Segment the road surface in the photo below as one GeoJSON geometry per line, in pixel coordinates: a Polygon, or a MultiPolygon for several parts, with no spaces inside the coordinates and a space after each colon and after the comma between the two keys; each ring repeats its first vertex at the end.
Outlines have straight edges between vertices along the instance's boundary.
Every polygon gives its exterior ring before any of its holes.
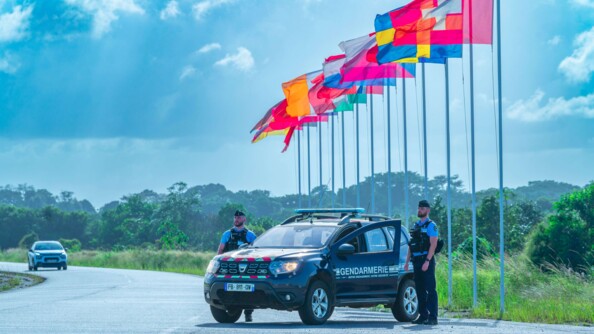
{"type": "MultiPolygon", "coordinates": [[[[32,287],[0,293],[0,334],[21,333],[233,333],[314,333],[318,334],[335,333],[410,333],[420,331],[424,333],[523,333],[527,334],[558,333],[577,334],[594,332],[594,327],[547,325],[516,323],[501,321],[465,319],[439,319],[439,326],[435,327],[408,324],[395,321],[391,314],[344,308],[338,308],[324,326],[306,326],[302,324],[297,313],[271,310],[255,310],[253,323],[243,323],[243,317],[235,324],[220,324],[214,321],[203,298],[203,279],[197,276],[147,271],[88,268],[70,266],[66,272],[53,269],[42,269],[34,273],[47,278],[45,282],[32,287]]],[[[27,272],[26,264],[0,263],[0,271],[27,272]]]]}

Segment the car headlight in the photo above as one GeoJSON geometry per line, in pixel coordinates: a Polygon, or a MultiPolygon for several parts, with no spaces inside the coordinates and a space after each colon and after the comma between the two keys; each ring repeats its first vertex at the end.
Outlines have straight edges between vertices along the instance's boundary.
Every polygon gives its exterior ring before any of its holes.
{"type": "Polygon", "coordinates": [[[294,272],[298,269],[300,265],[300,261],[274,261],[270,264],[269,269],[270,273],[274,275],[285,274],[294,272]]]}
{"type": "Polygon", "coordinates": [[[211,260],[206,270],[206,273],[209,274],[215,274],[218,270],[220,267],[220,261],[219,263],[218,259],[214,259],[212,260],[211,260]]]}
{"type": "Polygon", "coordinates": [[[63,258],[66,258],[67,257],[66,253],[62,253],[60,256],[63,258]]]}
{"type": "Polygon", "coordinates": [[[41,258],[41,254],[36,252],[35,255],[36,258],[40,259],[41,258]]]}

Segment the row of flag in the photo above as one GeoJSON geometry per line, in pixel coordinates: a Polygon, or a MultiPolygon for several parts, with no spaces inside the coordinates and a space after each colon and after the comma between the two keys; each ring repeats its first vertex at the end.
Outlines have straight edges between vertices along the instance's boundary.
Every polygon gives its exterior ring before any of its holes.
{"type": "Polygon", "coordinates": [[[255,132],[252,142],[257,142],[271,135],[285,135],[283,153],[287,149],[295,130],[301,130],[304,126],[327,121],[328,117],[340,112],[353,111],[355,103],[366,103],[368,94],[383,94],[384,86],[395,86],[398,78],[415,78],[417,63],[431,63],[444,64],[447,58],[462,58],[463,44],[492,44],[492,36],[493,0],[414,0],[407,4],[384,14],[377,15],[375,19],[375,32],[339,44],[342,53],[326,58],[321,70],[304,74],[281,84],[285,98],[269,109],[262,119],[250,131],[255,132]]]}

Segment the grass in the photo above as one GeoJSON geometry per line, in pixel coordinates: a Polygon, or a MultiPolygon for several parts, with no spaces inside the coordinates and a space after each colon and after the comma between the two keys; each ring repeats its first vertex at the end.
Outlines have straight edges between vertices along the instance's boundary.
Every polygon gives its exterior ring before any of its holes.
{"type": "MultiPolygon", "coordinates": [[[[174,251],[137,250],[128,250],[124,251],[90,251],[68,252],[68,264],[74,266],[79,266],[122,269],[128,269],[149,270],[182,273],[200,275],[204,275],[207,265],[215,253],[205,252],[174,251]]],[[[18,249],[10,249],[0,253],[0,261],[13,262],[27,262],[27,254],[26,250],[18,249]]]]}
{"type": "MultiPolygon", "coordinates": [[[[505,314],[499,315],[499,263],[497,259],[486,259],[478,263],[478,306],[472,309],[473,287],[472,260],[463,256],[453,261],[453,294],[452,303],[448,307],[447,257],[439,256],[436,273],[440,306],[449,315],[477,318],[499,319],[512,321],[557,324],[594,324],[594,279],[590,276],[578,274],[566,268],[558,269],[551,267],[548,273],[542,272],[523,256],[506,257],[505,286],[505,314]]],[[[94,251],[69,252],[69,265],[111,268],[153,270],[203,275],[208,264],[214,253],[178,251],[129,250],[116,252],[94,251]]],[[[26,251],[12,249],[0,253],[0,261],[17,262],[26,262],[26,251]]]]}
{"type": "Polygon", "coordinates": [[[35,285],[40,283],[44,281],[44,278],[38,276],[26,274],[17,273],[0,271],[0,292],[6,291],[14,288],[21,287],[26,287],[35,285]]]}
{"type": "Polygon", "coordinates": [[[507,257],[505,263],[505,313],[500,316],[500,301],[499,260],[490,258],[479,262],[477,268],[478,284],[477,307],[473,309],[473,284],[472,261],[468,258],[460,258],[453,261],[453,290],[452,303],[448,307],[448,277],[447,258],[441,258],[436,270],[436,275],[438,283],[438,292],[440,303],[447,311],[454,312],[468,313],[470,317],[508,320],[512,321],[557,324],[594,324],[594,280],[590,277],[572,271],[566,268],[560,269],[552,267],[549,273],[545,273],[538,269],[527,258],[520,256],[507,257]]]}

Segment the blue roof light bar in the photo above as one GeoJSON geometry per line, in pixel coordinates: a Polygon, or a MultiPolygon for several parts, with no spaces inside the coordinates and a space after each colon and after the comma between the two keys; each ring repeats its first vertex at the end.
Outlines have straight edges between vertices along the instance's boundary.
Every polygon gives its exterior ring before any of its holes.
{"type": "Polygon", "coordinates": [[[317,209],[297,209],[296,208],[295,213],[300,214],[305,214],[326,213],[346,213],[361,214],[365,212],[365,208],[319,208],[317,209]]]}

